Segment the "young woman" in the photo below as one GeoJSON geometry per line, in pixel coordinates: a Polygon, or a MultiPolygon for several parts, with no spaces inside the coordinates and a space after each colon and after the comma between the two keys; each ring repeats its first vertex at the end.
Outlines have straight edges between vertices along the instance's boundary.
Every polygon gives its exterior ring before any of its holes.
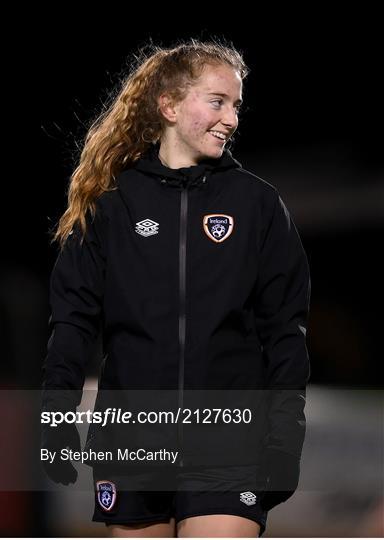
{"type": "MultiPolygon", "coordinates": [[[[268,510],[291,497],[297,486],[305,427],[304,406],[309,364],[305,340],[310,294],[309,264],[294,223],[276,188],[243,168],[227,148],[238,126],[243,81],[249,71],[234,46],[193,40],[169,49],[155,48],[133,68],[110,107],[100,116],[87,135],[80,162],[70,181],[68,204],[55,235],[62,248],[51,275],[51,335],[45,364],[44,407],[51,410],[75,410],[81,399],[85,364],[100,331],[103,339],[104,360],[98,389],[123,390],[174,391],[181,411],[188,401],[188,392],[203,391],[210,396],[234,395],[231,413],[234,424],[239,404],[249,403],[244,397],[268,390],[267,430],[227,431],[227,420],[200,435],[188,435],[187,426],[178,420],[177,441],[179,452],[166,477],[174,476],[175,490],[130,490],[119,475],[95,465],[95,521],[106,522],[111,536],[256,537],[264,533],[268,510]]],[[[62,427],[60,444],[52,441],[59,431],[45,429],[43,445],[79,447],[78,435],[73,423],[62,427]]],[[[46,465],[47,472],[56,482],[75,482],[77,473],[69,462],[46,465]]],[[[149,478],[158,474],[150,467],[140,471],[149,478]]]]}

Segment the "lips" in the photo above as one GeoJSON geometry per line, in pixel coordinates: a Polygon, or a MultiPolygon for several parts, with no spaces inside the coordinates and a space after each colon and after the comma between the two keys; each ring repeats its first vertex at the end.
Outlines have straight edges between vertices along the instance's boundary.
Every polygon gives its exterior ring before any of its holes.
{"type": "Polygon", "coordinates": [[[212,137],[217,141],[222,144],[225,144],[226,140],[227,139],[221,139],[217,137],[213,134],[210,132],[209,132],[212,137]]]}

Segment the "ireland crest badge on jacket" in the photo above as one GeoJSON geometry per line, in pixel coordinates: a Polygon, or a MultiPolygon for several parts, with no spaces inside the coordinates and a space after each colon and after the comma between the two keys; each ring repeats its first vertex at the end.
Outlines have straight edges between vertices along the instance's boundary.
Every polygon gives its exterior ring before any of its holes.
{"type": "Polygon", "coordinates": [[[234,224],[234,220],[232,216],[223,214],[209,214],[204,216],[203,221],[203,227],[205,232],[210,239],[215,242],[222,242],[228,238],[232,233],[234,224]]]}

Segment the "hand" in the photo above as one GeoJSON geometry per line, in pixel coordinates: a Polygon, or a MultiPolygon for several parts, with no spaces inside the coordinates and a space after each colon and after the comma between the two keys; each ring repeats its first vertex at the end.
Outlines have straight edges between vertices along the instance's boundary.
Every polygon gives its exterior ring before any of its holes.
{"type": "Polygon", "coordinates": [[[262,508],[267,511],[279,504],[289,499],[293,494],[297,488],[300,474],[300,459],[295,456],[286,453],[272,448],[267,448],[263,457],[263,468],[266,472],[268,479],[266,490],[262,494],[260,503],[262,508]]]}
{"type": "Polygon", "coordinates": [[[78,474],[77,471],[69,460],[62,460],[60,456],[61,450],[65,448],[69,448],[74,451],[80,451],[81,449],[79,434],[75,424],[69,424],[64,422],[56,427],[42,424],[41,447],[51,452],[56,452],[55,457],[51,464],[49,459],[41,462],[46,473],[52,481],[66,485],[76,482],[78,474]]]}

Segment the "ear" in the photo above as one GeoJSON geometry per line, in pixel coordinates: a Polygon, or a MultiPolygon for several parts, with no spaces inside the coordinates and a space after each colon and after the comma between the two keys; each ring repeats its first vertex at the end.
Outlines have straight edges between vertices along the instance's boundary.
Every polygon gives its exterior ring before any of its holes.
{"type": "Polygon", "coordinates": [[[162,94],[158,99],[158,108],[162,115],[170,122],[174,123],[176,120],[176,107],[172,100],[170,96],[166,94],[162,94]]]}

